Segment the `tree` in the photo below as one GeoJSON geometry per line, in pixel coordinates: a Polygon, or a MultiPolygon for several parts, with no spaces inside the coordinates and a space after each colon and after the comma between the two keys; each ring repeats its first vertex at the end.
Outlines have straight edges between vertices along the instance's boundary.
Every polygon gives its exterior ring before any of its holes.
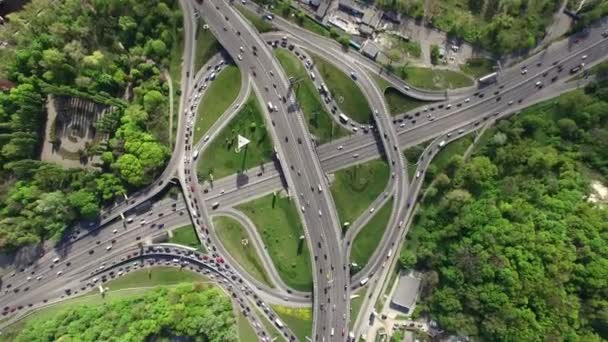
{"type": "Polygon", "coordinates": [[[98,215],[99,211],[99,205],[95,194],[83,189],[72,193],[68,195],[68,200],[71,206],[75,208],[83,218],[89,219],[93,219],[98,215]]]}
{"type": "Polygon", "coordinates": [[[406,269],[410,269],[414,267],[417,261],[415,253],[412,250],[408,249],[403,249],[400,255],[399,259],[399,263],[402,268],[406,269]]]}
{"type": "Polygon", "coordinates": [[[112,167],[118,172],[119,176],[123,179],[128,183],[134,186],[139,186],[145,184],[145,178],[144,169],[141,164],[140,160],[135,156],[131,154],[124,154],[118,158],[118,160],[114,163],[112,167]]]}

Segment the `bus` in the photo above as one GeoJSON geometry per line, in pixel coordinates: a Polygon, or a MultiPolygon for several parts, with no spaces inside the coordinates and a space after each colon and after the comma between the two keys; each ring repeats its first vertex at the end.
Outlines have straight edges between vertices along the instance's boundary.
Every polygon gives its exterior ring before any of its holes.
{"type": "Polygon", "coordinates": [[[342,122],[346,124],[347,122],[348,124],[349,118],[349,117],[342,113],[339,116],[339,118],[342,122]]]}
{"type": "Polygon", "coordinates": [[[492,72],[494,73],[489,74],[478,79],[478,81],[479,83],[487,85],[490,84],[497,82],[497,78],[498,74],[497,72],[492,72]]]}

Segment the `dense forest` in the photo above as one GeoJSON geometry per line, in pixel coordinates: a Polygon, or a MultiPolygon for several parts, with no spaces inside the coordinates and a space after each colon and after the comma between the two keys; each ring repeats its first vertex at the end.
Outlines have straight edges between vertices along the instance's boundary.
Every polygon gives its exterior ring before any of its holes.
{"type": "Polygon", "coordinates": [[[445,330],[490,341],[544,341],[548,340],[595,341],[608,339],[608,204],[590,201],[594,183],[608,185],[608,83],[588,85],[585,89],[565,94],[555,100],[534,106],[517,116],[500,121],[485,137],[486,141],[466,163],[461,156],[454,157],[445,171],[438,175],[419,212],[412,231],[417,240],[411,249],[403,249],[400,260],[402,266],[423,271],[422,300],[416,314],[431,315],[445,330]]]}
{"type": "Polygon", "coordinates": [[[169,86],[161,71],[168,68],[171,50],[178,47],[181,33],[182,14],[175,0],[113,0],[65,1],[33,0],[22,11],[11,14],[0,32],[0,40],[9,44],[0,50],[0,80],[6,79],[14,85],[11,90],[0,91],[0,215],[0,249],[7,250],[53,237],[59,237],[69,224],[78,219],[95,219],[101,206],[121,194],[150,183],[162,170],[169,156],[167,122],[169,103],[169,86]],[[73,96],[100,103],[111,104],[119,108],[95,123],[96,130],[109,134],[109,140],[92,143],[85,153],[99,156],[101,164],[98,170],[65,169],[39,160],[46,118],[45,103],[48,94],[73,96]]]}
{"type": "Polygon", "coordinates": [[[220,342],[237,341],[234,315],[231,300],[216,287],[206,287],[201,284],[183,284],[170,288],[158,288],[139,296],[117,299],[101,305],[79,305],[61,312],[51,319],[29,321],[17,337],[16,341],[30,342],[41,341],[150,341],[156,338],[182,336],[191,338],[195,341],[215,341],[220,342]]]}

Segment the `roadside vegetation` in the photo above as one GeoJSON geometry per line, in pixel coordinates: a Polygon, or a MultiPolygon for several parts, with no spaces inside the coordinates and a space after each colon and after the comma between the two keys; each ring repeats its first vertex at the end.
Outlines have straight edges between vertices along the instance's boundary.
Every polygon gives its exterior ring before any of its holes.
{"type": "MultiPolygon", "coordinates": [[[[84,6],[79,2],[70,1],[51,4],[45,0],[27,3],[22,11],[11,14],[0,32],[0,40],[8,44],[2,51],[3,61],[0,65],[0,73],[15,84],[11,90],[0,92],[0,124],[3,128],[3,138],[0,153],[0,179],[3,185],[0,189],[0,249],[5,251],[49,239],[59,239],[69,225],[80,219],[96,219],[101,206],[110,203],[118,196],[151,183],[161,172],[169,156],[169,86],[162,72],[169,69],[174,75],[178,69],[175,53],[180,49],[182,14],[176,1],[158,0],[144,3],[128,0],[109,6],[100,1],[84,6]],[[94,158],[100,162],[85,169],[65,169],[60,166],[39,161],[41,148],[45,140],[44,127],[46,119],[45,102],[48,94],[80,98],[102,105],[111,105],[116,109],[95,122],[88,123],[108,139],[86,141],[77,153],[81,161],[88,162],[94,158]]],[[[59,148],[64,137],[56,133],[56,121],[49,124],[52,145],[59,148]]]]}
{"type": "Polygon", "coordinates": [[[607,185],[608,173],[608,84],[604,83],[567,93],[554,100],[535,105],[515,117],[500,121],[495,128],[485,133],[488,137],[468,161],[458,156],[451,158],[442,172],[435,177],[436,192],[427,195],[415,221],[407,243],[400,256],[400,266],[423,272],[421,296],[416,315],[432,315],[447,332],[494,340],[508,339],[521,340],[543,339],[549,336],[569,336],[574,340],[597,341],[608,338],[605,328],[605,268],[607,238],[603,232],[608,215],[605,209],[608,201],[597,189],[607,185]]]}
{"type": "Polygon", "coordinates": [[[460,69],[466,74],[476,79],[494,72],[494,68],[496,65],[495,61],[489,59],[483,58],[473,58],[468,60],[465,64],[460,66],[460,69]]]}
{"type": "Polygon", "coordinates": [[[412,146],[404,150],[403,152],[407,162],[408,175],[410,179],[415,176],[417,164],[420,158],[424,152],[424,150],[432,141],[432,139],[414,146],[412,146]]]}
{"type": "Polygon", "coordinates": [[[201,182],[225,177],[261,164],[271,161],[273,153],[273,146],[271,138],[266,129],[260,106],[254,94],[252,94],[236,115],[230,122],[209,144],[198,161],[198,177],[201,182]],[[234,151],[237,147],[237,138],[239,134],[252,141],[238,153],[234,151]]]}
{"type": "Polygon", "coordinates": [[[394,88],[390,87],[384,91],[384,95],[388,104],[391,115],[395,116],[396,115],[402,114],[413,109],[424,105],[429,104],[429,102],[417,100],[408,96],[403,94],[394,88]]]}
{"type": "Polygon", "coordinates": [[[254,13],[243,6],[238,4],[235,6],[242,15],[257,29],[259,33],[263,33],[273,31],[275,31],[275,29],[270,22],[261,17],[259,14],[254,13]]]}
{"type": "Polygon", "coordinates": [[[238,339],[240,342],[257,341],[258,337],[255,331],[245,316],[239,311],[236,317],[237,323],[238,339]]]}
{"type": "Polygon", "coordinates": [[[190,224],[174,229],[172,233],[174,235],[170,238],[169,242],[186,246],[194,248],[201,249],[202,246],[197,236],[193,225],[190,224]]]}
{"type": "Polygon", "coordinates": [[[446,69],[437,69],[402,65],[394,68],[393,72],[414,87],[422,89],[435,90],[454,89],[471,86],[475,83],[470,77],[462,73],[446,69]]]}
{"type": "Polygon", "coordinates": [[[330,187],[340,221],[343,226],[348,221],[351,225],[370,205],[384,190],[389,179],[390,169],[385,159],[377,159],[361,164],[357,165],[341,170],[335,172],[333,180],[330,187]]]}
{"type": "Polygon", "coordinates": [[[214,220],[215,230],[222,244],[234,259],[248,272],[256,279],[272,288],[274,287],[270,280],[266,270],[248,232],[242,226],[239,222],[229,217],[216,217],[214,220]]]}
{"type": "MultiPolygon", "coordinates": [[[[196,37],[196,48],[194,62],[194,73],[196,74],[204,64],[208,62],[211,58],[221,50],[221,46],[215,37],[209,29],[205,29],[205,22],[200,18],[197,26],[196,37]]],[[[180,56],[181,58],[182,51],[180,51],[180,56]]]]}
{"type": "Polygon", "coordinates": [[[299,240],[304,233],[297,210],[292,201],[285,197],[283,193],[277,193],[276,197],[272,194],[238,206],[237,209],[249,216],[256,226],[281,279],[289,286],[300,291],[310,291],[312,287],[312,277],[309,250],[305,239],[299,240]]]}
{"type": "Polygon", "coordinates": [[[350,262],[357,264],[359,268],[363,268],[367,263],[381,241],[389,221],[393,206],[393,200],[392,198],[380,208],[376,208],[376,211],[368,222],[355,237],[352,243],[352,247],[350,257],[350,262]]]}
{"type": "Polygon", "coordinates": [[[124,340],[168,339],[176,336],[203,337],[209,341],[237,341],[236,324],[230,300],[219,288],[196,284],[183,284],[173,288],[160,288],[146,292],[142,295],[119,299],[99,305],[79,305],[66,310],[44,320],[31,320],[26,323],[22,331],[15,337],[15,341],[68,340],[89,341],[111,340],[117,336],[124,340]]]}
{"type": "Polygon", "coordinates": [[[193,141],[195,144],[199,142],[216,121],[227,111],[238,96],[241,85],[241,74],[237,66],[230,64],[220,71],[215,80],[208,82],[208,88],[205,92],[198,108],[196,122],[194,126],[193,141]]]}
{"type": "Polygon", "coordinates": [[[312,334],[313,319],[312,308],[295,308],[278,305],[272,305],[272,308],[286,325],[291,329],[298,339],[300,341],[307,341],[306,337],[310,338],[312,334]]]}
{"type": "Polygon", "coordinates": [[[371,109],[368,102],[361,90],[353,79],[328,61],[311,53],[311,57],[315,65],[332,96],[336,101],[340,110],[345,114],[357,122],[362,123],[368,123],[371,119],[371,109]]]}
{"type": "Polygon", "coordinates": [[[349,331],[351,331],[355,323],[366,295],[367,293],[367,287],[364,287],[356,292],[357,297],[352,298],[353,294],[351,294],[350,305],[349,327],[349,331]]]}
{"type": "Polygon", "coordinates": [[[434,26],[452,36],[462,38],[467,41],[499,54],[515,52],[535,47],[540,41],[544,35],[545,31],[552,23],[553,15],[559,8],[561,1],[555,0],[540,0],[531,2],[476,0],[451,0],[426,2],[421,0],[404,1],[374,0],[376,4],[385,9],[397,11],[418,19],[423,18],[434,26]]]}
{"type": "Polygon", "coordinates": [[[312,135],[316,137],[320,144],[348,135],[349,132],[336,123],[331,117],[331,114],[326,111],[318,92],[314,84],[309,77],[308,73],[298,58],[286,50],[282,49],[276,49],[274,53],[288,76],[301,80],[295,88],[296,96],[303,112],[305,116],[308,128],[312,135]]]}

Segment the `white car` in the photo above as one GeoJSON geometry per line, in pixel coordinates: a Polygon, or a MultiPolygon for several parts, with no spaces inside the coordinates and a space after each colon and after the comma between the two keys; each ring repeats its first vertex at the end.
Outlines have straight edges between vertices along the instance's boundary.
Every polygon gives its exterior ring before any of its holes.
{"type": "Polygon", "coordinates": [[[242,61],[242,57],[240,54],[237,56],[238,60],[242,61]]]}
{"type": "Polygon", "coordinates": [[[467,98],[463,101],[466,103],[470,102],[470,98],[467,98]]]}
{"type": "Polygon", "coordinates": [[[587,57],[587,55],[583,55],[582,58],[582,60],[585,60],[587,57]]]}
{"type": "Polygon", "coordinates": [[[343,145],[339,145],[337,148],[338,150],[342,150],[343,149],[343,145]]]}
{"type": "Polygon", "coordinates": [[[368,211],[371,213],[373,213],[375,210],[375,208],[373,207],[368,211]]]}

